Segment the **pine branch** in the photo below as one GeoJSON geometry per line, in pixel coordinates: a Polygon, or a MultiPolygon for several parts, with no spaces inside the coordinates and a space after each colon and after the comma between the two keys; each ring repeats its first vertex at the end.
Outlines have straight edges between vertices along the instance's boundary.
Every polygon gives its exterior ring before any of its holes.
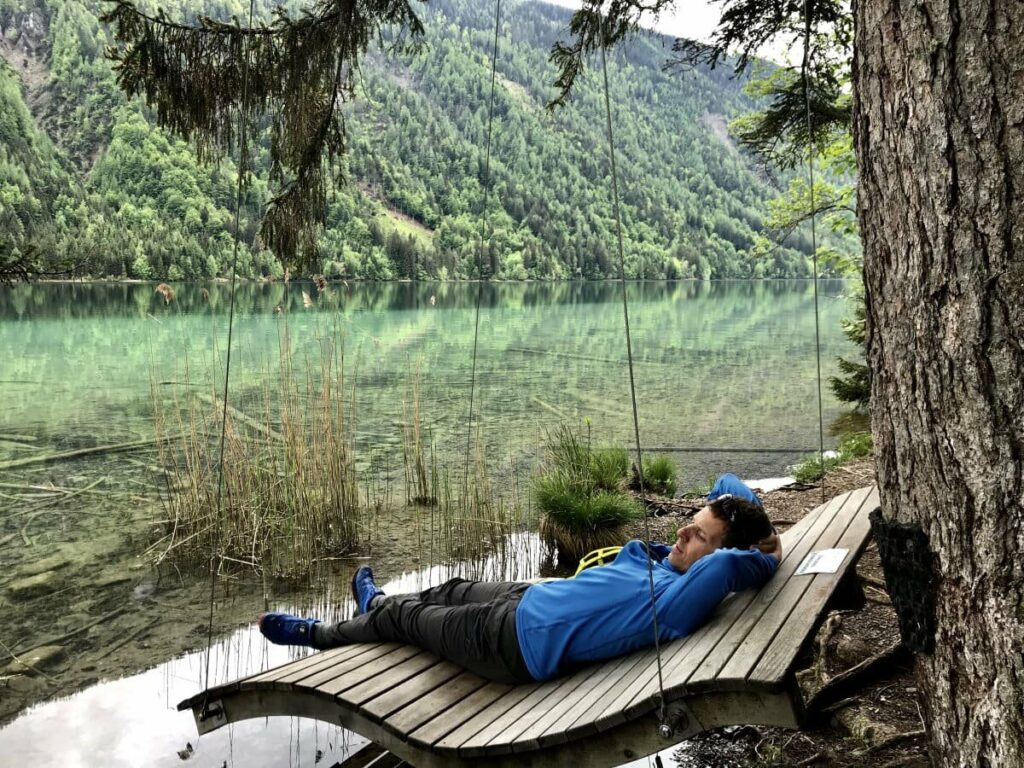
{"type": "MultiPolygon", "coordinates": [[[[171,21],[162,12],[154,16],[141,13],[130,0],[108,0],[113,6],[102,19],[113,26],[117,46],[107,53],[115,61],[118,84],[130,96],[140,95],[155,109],[158,124],[192,142],[200,161],[210,162],[237,151],[239,124],[250,134],[258,120],[269,115],[271,182],[278,187],[261,226],[260,238],[281,260],[298,271],[312,269],[316,258],[316,242],[325,217],[328,166],[346,151],[344,126],[339,114],[341,105],[353,99],[360,62],[373,41],[383,46],[385,28],[395,32],[390,51],[416,51],[422,43],[424,28],[411,3],[424,0],[318,0],[311,10],[295,18],[279,7],[270,22],[252,27],[201,18],[198,27],[171,21]],[[240,103],[249,55],[248,103],[240,103]]],[[[248,157],[240,158],[241,173],[249,170],[248,157]]]]}
{"type": "Polygon", "coordinates": [[[548,109],[552,110],[567,103],[576,80],[584,74],[587,56],[601,48],[610,49],[639,30],[641,20],[649,23],[655,20],[663,10],[674,5],[676,0],[610,0],[608,10],[604,10],[605,0],[584,0],[584,6],[571,17],[569,31],[574,40],[570,46],[558,40],[553,46],[548,59],[557,67],[559,74],[555,82],[560,94],[547,104],[548,109]]]}

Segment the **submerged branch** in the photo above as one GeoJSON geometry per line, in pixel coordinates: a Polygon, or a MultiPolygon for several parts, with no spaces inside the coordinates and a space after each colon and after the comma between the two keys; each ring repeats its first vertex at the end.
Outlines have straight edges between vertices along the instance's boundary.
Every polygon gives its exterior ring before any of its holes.
{"type": "Polygon", "coordinates": [[[83,456],[126,451],[146,447],[154,447],[159,439],[168,440],[175,439],[179,436],[168,436],[161,438],[156,438],[110,445],[99,446],[60,453],[29,457],[0,463],[0,470],[7,470],[35,464],[47,463],[77,458],[83,456]]]}

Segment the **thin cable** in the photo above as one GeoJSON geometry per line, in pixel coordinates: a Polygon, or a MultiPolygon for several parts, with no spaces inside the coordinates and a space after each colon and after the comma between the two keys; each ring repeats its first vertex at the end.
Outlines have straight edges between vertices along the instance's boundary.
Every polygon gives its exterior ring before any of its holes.
{"type": "MultiPolygon", "coordinates": [[[[488,223],[487,213],[491,188],[490,163],[495,94],[496,70],[500,26],[501,0],[497,0],[496,5],[494,39],[492,53],[492,70],[485,159],[484,195],[483,202],[484,230],[481,237],[478,260],[478,287],[475,305],[475,313],[470,390],[470,401],[464,471],[464,492],[468,501],[469,488],[468,481],[472,435],[474,400],[481,298],[484,283],[483,272],[483,246],[488,223]]],[[[490,238],[486,237],[488,243],[490,246],[490,238]]]]}
{"type": "Polygon", "coordinates": [[[606,121],[611,169],[614,211],[616,226],[627,352],[634,432],[637,454],[641,503],[644,508],[645,549],[647,553],[649,586],[659,689],[659,719],[664,723],[666,712],[662,665],[653,576],[653,559],[650,549],[650,533],[645,490],[643,480],[643,467],[633,362],[624,261],[624,250],[611,113],[610,96],[604,35],[604,19],[599,15],[601,42],[601,56],[606,112],[606,121]]]}
{"type": "MultiPolygon", "coordinates": [[[[250,49],[246,37],[245,44],[243,85],[241,107],[239,118],[239,162],[237,176],[235,225],[230,288],[229,319],[223,399],[222,422],[219,446],[218,477],[216,500],[216,518],[210,558],[210,587],[207,650],[204,677],[204,699],[202,711],[206,712],[208,707],[210,662],[211,655],[216,582],[219,568],[218,558],[221,535],[222,499],[229,387],[235,301],[236,272],[239,247],[240,215],[244,178],[244,169],[246,153],[246,125],[245,120],[248,104],[250,58],[250,49]]],[[[249,17],[249,28],[252,28],[255,0],[250,0],[249,17]]]]}
{"type": "Polygon", "coordinates": [[[815,148],[809,86],[809,68],[811,33],[810,0],[805,0],[804,5],[805,26],[802,74],[808,137],[808,157],[809,197],[811,216],[811,225],[815,319],[815,340],[817,375],[817,393],[819,424],[819,464],[822,474],[821,484],[822,502],[826,501],[825,482],[823,408],[819,306],[818,265],[818,255],[816,243],[816,218],[814,180],[814,152],[815,148]]]}

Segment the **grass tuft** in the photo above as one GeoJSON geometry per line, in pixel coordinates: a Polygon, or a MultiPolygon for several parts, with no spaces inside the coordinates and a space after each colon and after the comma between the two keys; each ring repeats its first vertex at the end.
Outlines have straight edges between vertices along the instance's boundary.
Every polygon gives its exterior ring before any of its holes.
{"type": "Polygon", "coordinates": [[[812,483],[820,481],[827,472],[847,461],[869,455],[873,448],[871,432],[854,432],[846,435],[840,440],[836,451],[825,457],[823,463],[819,456],[810,456],[793,467],[793,475],[795,480],[800,483],[812,483]]]}
{"type": "Polygon", "coordinates": [[[625,524],[639,518],[642,511],[634,499],[621,489],[629,467],[628,452],[619,448],[604,448],[592,451],[575,430],[565,425],[560,426],[548,434],[545,467],[533,482],[533,497],[541,514],[539,530],[544,541],[568,561],[577,561],[591,549],[623,543],[625,524]]]}
{"type": "Polygon", "coordinates": [[[657,455],[644,462],[643,474],[645,490],[658,495],[670,497],[675,495],[677,488],[677,468],[672,459],[664,455],[657,455]]]}

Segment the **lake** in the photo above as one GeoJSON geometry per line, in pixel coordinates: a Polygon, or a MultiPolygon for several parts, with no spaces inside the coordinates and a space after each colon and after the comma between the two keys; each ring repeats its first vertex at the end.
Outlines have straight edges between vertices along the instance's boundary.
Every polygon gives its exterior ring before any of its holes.
{"type": "MultiPolygon", "coordinates": [[[[230,297],[227,285],[175,285],[169,302],[149,284],[48,284],[0,289],[0,465],[53,454],[130,444],[128,449],[0,469],[0,592],[8,619],[0,630],[5,657],[57,637],[60,654],[44,677],[20,678],[0,699],[0,753],[65,765],[171,765],[193,733],[189,715],[173,712],[174,702],[198,686],[208,638],[209,579],[204,569],[153,568],[145,553],[164,529],[166,481],[153,447],[155,402],[222,389],[230,297]],[[119,725],[117,711],[141,703],[129,725],[119,725]],[[24,706],[55,697],[18,715],[24,706]],[[60,730],[59,743],[43,736],[60,730]]],[[[498,486],[527,486],[549,430],[564,423],[586,430],[595,443],[634,444],[621,288],[614,283],[332,285],[322,294],[312,284],[243,284],[236,290],[230,405],[259,417],[260,397],[288,369],[304,375],[319,370],[324,351],[344,350],[345,388],[351,397],[358,465],[375,476],[392,508],[373,524],[366,550],[336,562],[332,573],[307,588],[238,573],[218,584],[211,682],[269,664],[268,648],[251,630],[252,616],[265,605],[340,616],[351,609],[343,595],[354,557],[372,557],[384,580],[412,579],[416,587],[441,578],[432,550],[409,546],[404,514],[403,431],[414,399],[437,464],[456,474],[464,468],[476,303],[480,304],[473,411],[480,449],[498,486]]],[[[748,478],[777,476],[818,446],[817,370],[813,284],[809,281],[631,282],[628,297],[641,442],[645,451],[667,453],[678,462],[681,489],[698,488],[725,470],[748,478]]],[[[284,721],[230,738],[207,738],[192,764],[254,765],[313,764],[316,750],[339,760],[351,735],[284,721]]],[[[834,375],[836,355],[855,355],[838,324],[849,309],[841,280],[820,282],[821,374],[834,375]]],[[[527,546],[511,565],[517,578],[538,573],[537,547],[527,546]]],[[[841,411],[824,384],[825,426],[841,411]]]]}

